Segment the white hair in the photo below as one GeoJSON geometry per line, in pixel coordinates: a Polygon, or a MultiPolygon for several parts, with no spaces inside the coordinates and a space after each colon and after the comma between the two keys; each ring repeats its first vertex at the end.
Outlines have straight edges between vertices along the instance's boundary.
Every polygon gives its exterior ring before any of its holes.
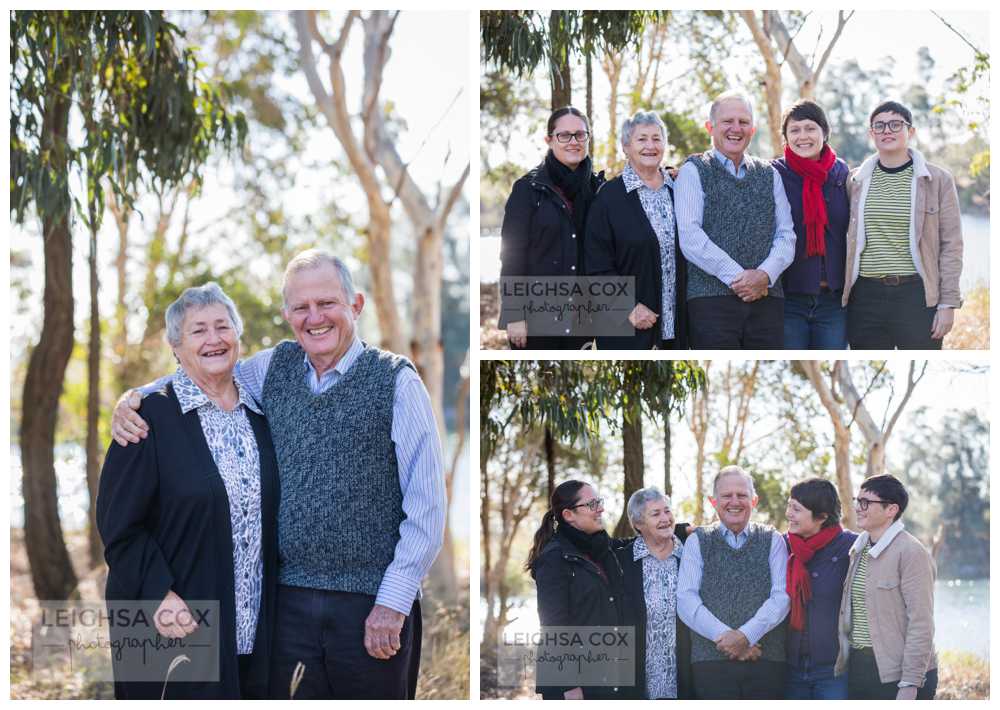
{"type": "Polygon", "coordinates": [[[747,483],[749,489],[749,493],[751,498],[755,496],[755,491],[753,479],[743,468],[737,465],[732,465],[721,468],[713,480],[713,497],[718,498],[718,484],[721,478],[728,476],[740,476],[744,478],[747,483]]]}
{"type": "Polygon", "coordinates": [[[669,498],[662,493],[655,487],[647,487],[635,491],[630,497],[627,504],[627,511],[630,522],[634,528],[638,531],[637,526],[642,520],[645,513],[645,508],[648,503],[660,500],[664,500],[669,508],[671,506],[669,498]]]}
{"type": "Polygon", "coordinates": [[[287,286],[290,275],[302,271],[317,268],[324,265],[329,265],[336,269],[345,294],[349,302],[353,301],[356,293],[350,271],[347,266],[342,260],[325,249],[313,248],[301,252],[292,258],[287,265],[283,276],[282,293],[285,306],[287,306],[287,286]]]}
{"type": "Polygon", "coordinates": [[[750,114],[752,124],[754,120],[754,110],[752,101],[748,95],[739,91],[727,91],[717,96],[712,102],[709,107],[708,114],[708,119],[713,125],[716,121],[716,117],[719,105],[727,101],[738,100],[744,103],[750,114]]]}
{"type": "Polygon", "coordinates": [[[621,144],[624,149],[629,145],[633,129],[641,125],[656,125],[660,130],[665,144],[668,138],[668,132],[665,124],[660,116],[655,111],[637,111],[633,116],[626,118],[621,128],[621,144]]]}
{"type": "Polygon", "coordinates": [[[243,323],[234,303],[215,282],[209,282],[201,286],[188,288],[168,307],[165,314],[166,338],[169,344],[174,347],[179,346],[182,340],[182,327],[187,311],[192,308],[198,308],[218,304],[225,306],[238,338],[242,336],[243,328],[243,323]]]}

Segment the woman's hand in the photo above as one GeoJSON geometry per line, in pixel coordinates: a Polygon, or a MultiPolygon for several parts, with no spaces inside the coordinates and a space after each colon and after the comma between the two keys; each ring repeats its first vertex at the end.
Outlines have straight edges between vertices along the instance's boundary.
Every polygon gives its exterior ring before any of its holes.
{"type": "Polygon", "coordinates": [[[170,590],[155,612],[154,617],[154,624],[161,636],[168,638],[183,638],[195,631],[198,627],[190,610],[184,601],[174,592],[170,590]]]}
{"type": "Polygon", "coordinates": [[[577,687],[564,692],[564,698],[568,700],[583,700],[584,698],[583,692],[581,687],[577,687]]]}
{"type": "Polygon", "coordinates": [[[951,331],[954,323],[954,313],[956,311],[952,308],[941,308],[936,311],[932,323],[931,338],[940,340],[951,331]]]}
{"type": "Polygon", "coordinates": [[[506,331],[509,342],[513,345],[519,347],[526,347],[527,329],[526,321],[517,321],[519,322],[508,323],[506,331]]]}
{"type": "Polygon", "coordinates": [[[659,314],[657,314],[643,304],[638,303],[628,317],[629,322],[637,329],[641,330],[645,330],[654,326],[659,314]]]}

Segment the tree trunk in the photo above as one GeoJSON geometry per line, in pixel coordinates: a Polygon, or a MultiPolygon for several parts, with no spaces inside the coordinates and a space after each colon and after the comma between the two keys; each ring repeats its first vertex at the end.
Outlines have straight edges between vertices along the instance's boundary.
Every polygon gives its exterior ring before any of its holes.
{"type": "Polygon", "coordinates": [[[618,94],[623,62],[623,52],[607,52],[602,62],[602,66],[608,78],[609,88],[608,108],[609,112],[609,131],[605,165],[611,167],[618,159],[618,94]]]}
{"type": "Polygon", "coordinates": [[[97,567],[103,561],[103,547],[96,521],[96,507],[101,461],[98,430],[100,411],[100,363],[101,341],[99,304],[98,300],[99,282],[97,266],[97,235],[92,226],[90,235],[89,272],[90,300],[90,328],[88,350],[88,384],[86,450],[86,477],[89,496],[88,525],[88,547],[91,568],[97,567]]]}
{"type": "Polygon", "coordinates": [[[118,235],[118,249],[115,261],[115,269],[117,280],[117,289],[115,307],[113,346],[115,359],[113,388],[116,393],[124,392],[129,387],[129,374],[127,369],[128,357],[128,336],[127,321],[128,317],[127,288],[128,236],[131,210],[125,205],[119,207],[112,191],[108,192],[108,207],[114,218],[118,235]]]}
{"type": "MultiPolygon", "coordinates": [[[[589,120],[593,121],[593,78],[592,59],[593,49],[588,47],[585,58],[586,92],[585,90],[586,102],[586,114],[589,120]]],[[[591,131],[589,141],[589,154],[593,156],[595,141],[593,131],[591,131]]]]}
{"type": "Polygon", "coordinates": [[[622,433],[623,443],[624,490],[623,497],[625,504],[621,517],[614,531],[614,536],[621,538],[633,536],[633,531],[627,513],[627,502],[630,496],[644,486],[644,460],[643,451],[641,406],[638,399],[630,399],[629,412],[623,415],[622,433]]]}
{"type": "Polygon", "coordinates": [[[569,42],[562,24],[561,11],[551,11],[549,21],[549,32],[551,51],[550,62],[551,84],[551,107],[553,111],[563,107],[572,105],[572,94],[571,73],[569,61],[570,57],[569,42]]]}
{"type": "Polygon", "coordinates": [[[556,456],[555,451],[555,442],[550,427],[546,425],[544,435],[544,448],[546,461],[547,477],[547,492],[546,503],[550,502],[556,484],[555,483],[556,472],[555,461],[556,456]]]}
{"type": "Polygon", "coordinates": [[[671,424],[669,418],[669,414],[664,414],[664,494],[668,497],[672,497],[671,464],[671,424]]]}
{"type": "Polygon", "coordinates": [[[781,101],[782,87],[781,68],[777,61],[770,39],[763,31],[754,10],[746,10],[738,12],[748,27],[761,55],[765,65],[763,77],[763,86],[768,118],[768,124],[772,154],[776,157],[781,154],[782,147],[781,124],[781,101]]]}
{"type": "MultiPolygon", "coordinates": [[[[56,423],[65,372],[73,347],[72,238],[69,226],[70,199],[67,186],[63,185],[65,212],[43,221],[45,278],[43,292],[43,321],[39,342],[30,355],[22,396],[23,408],[20,436],[25,527],[25,544],[36,597],[41,600],[66,600],[78,584],[62,534],[58,510],[57,482],[54,464],[54,444],[56,423]]],[[[51,157],[51,169],[58,175],[65,175],[68,168],[66,149],[70,101],[64,93],[58,91],[47,99],[44,111],[42,136],[51,157]]],[[[70,81],[69,70],[59,63],[56,68],[56,86],[70,81]]]]}

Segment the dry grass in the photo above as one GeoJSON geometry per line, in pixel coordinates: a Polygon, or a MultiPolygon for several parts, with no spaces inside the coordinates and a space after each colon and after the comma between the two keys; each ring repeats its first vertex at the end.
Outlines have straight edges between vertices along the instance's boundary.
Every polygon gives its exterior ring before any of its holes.
{"type": "Polygon", "coordinates": [[[506,332],[497,328],[500,307],[499,298],[499,283],[480,283],[480,348],[484,350],[509,349],[506,332]]]}
{"type": "Polygon", "coordinates": [[[969,652],[943,651],[939,655],[939,681],[936,699],[956,699],[969,700],[988,699],[990,695],[990,675],[989,662],[969,652]]]}
{"type": "Polygon", "coordinates": [[[427,603],[424,615],[422,657],[416,697],[420,699],[468,699],[470,691],[470,641],[469,606],[467,598],[455,605],[434,608],[432,603],[427,603]]]}
{"type": "Polygon", "coordinates": [[[988,350],[990,346],[989,322],[989,289],[984,286],[979,286],[967,294],[962,307],[956,311],[955,321],[952,331],[945,337],[943,345],[944,349],[958,350],[988,350]]]}

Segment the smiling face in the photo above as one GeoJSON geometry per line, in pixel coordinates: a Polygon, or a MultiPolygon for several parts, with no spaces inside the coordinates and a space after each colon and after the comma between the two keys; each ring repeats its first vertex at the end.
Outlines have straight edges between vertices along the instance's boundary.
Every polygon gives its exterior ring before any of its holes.
{"type": "Polygon", "coordinates": [[[592,510],[585,504],[599,497],[591,486],[585,484],[578,492],[574,508],[563,511],[563,519],[569,524],[585,533],[592,534],[603,530],[603,506],[598,506],[596,510],[592,510]]]}
{"type": "Polygon", "coordinates": [[[738,534],[748,525],[753,508],[757,505],[758,498],[751,494],[750,486],[745,476],[737,473],[722,475],[718,480],[715,493],[716,497],[710,497],[710,501],[717,512],[720,522],[734,533],[738,534]]]}
{"type": "Polygon", "coordinates": [[[738,165],[756,130],[750,109],[741,99],[734,98],[724,100],[716,106],[713,120],[708,121],[705,125],[712,138],[713,146],[721,153],[738,165]]]}
{"type": "Polygon", "coordinates": [[[888,527],[894,522],[894,518],[899,509],[897,504],[882,504],[875,501],[881,500],[877,494],[869,490],[861,489],[856,498],[868,501],[867,510],[862,510],[859,505],[855,503],[855,509],[858,527],[870,533],[877,533],[888,527]]]}
{"type": "Polygon", "coordinates": [[[545,140],[557,160],[571,169],[575,169],[587,156],[589,148],[589,139],[585,139],[581,142],[574,137],[564,144],[556,137],[560,134],[576,134],[589,131],[587,124],[581,117],[570,114],[566,114],[557,119],[551,135],[546,136],[545,140]]]}
{"type": "MultiPolygon", "coordinates": [[[[901,154],[907,150],[909,142],[915,134],[915,129],[911,126],[903,125],[900,131],[894,133],[886,127],[882,133],[876,133],[870,126],[869,133],[879,153],[889,156],[901,154]]],[[[875,115],[871,121],[871,125],[878,123],[883,123],[887,124],[892,121],[906,121],[905,117],[892,111],[887,111],[875,115]]]]}
{"type": "Polygon", "coordinates": [[[285,288],[285,306],[282,313],[294,332],[297,341],[320,373],[336,364],[353,342],[355,330],[355,321],[363,309],[364,299],[360,293],[356,293],[353,300],[349,300],[343,289],[337,270],[332,264],[323,263],[316,266],[293,272],[288,275],[285,288]]]}
{"type": "Polygon", "coordinates": [[[189,308],[185,313],[181,327],[181,341],[173,350],[184,370],[196,384],[213,383],[231,376],[233,368],[239,357],[239,340],[227,309],[224,305],[217,303],[205,306],[189,308]]]}
{"type": "Polygon", "coordinates": [[[629,143],[624,147],[624,151],[633,169],[640,173],[645,173],[656,170],[661,164],[665,148],[665,143],[661,129],[656,124],[640,124],[632,127],[629,143]]]}
{"type": "Polygon", "coordinates": [[[661,498],[645,503],[642,520],[636,527],[644,539],[650,542],[662,544],[673,538],[675,521],[672,511],[665,499],[661,498]]]}
{"type": "Polygon", "coordinates": [[[800,157],[812,160],[818,160],[824,144],[824,138],[823,131],[820,125],[811,119],[803,119],[801,120],[789,120],[785,129],[785,142],[794,153],[800,157]]]}
{"type": "Polygon", "coordinates": [[[788,521],[788,532],[792,534],[796,534],[804,538],[809,538],[819,532],[825,519],[823,518],[816,518],[811,511],[794,498],[789,498],[786,508],[786,517],[788,521]]]}

